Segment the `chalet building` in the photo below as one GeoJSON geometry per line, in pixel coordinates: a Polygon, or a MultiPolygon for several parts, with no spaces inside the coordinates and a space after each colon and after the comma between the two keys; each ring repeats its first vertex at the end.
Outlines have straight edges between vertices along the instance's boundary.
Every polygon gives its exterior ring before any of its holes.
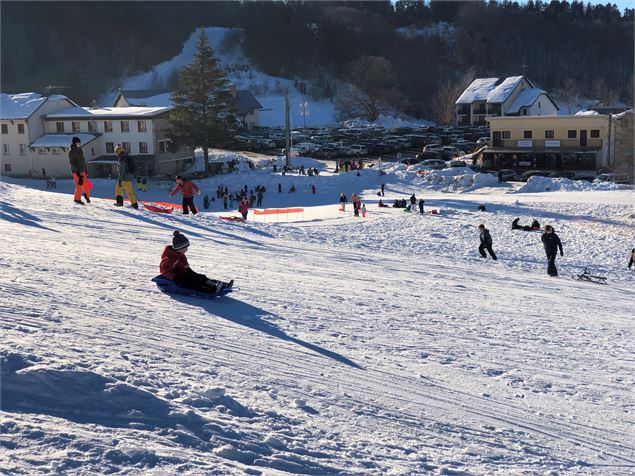
{"type": "MultiPolygon", "coordinates": [[[[78,106],[64,95],[43,96],[36,93],[30,92],[19,94],[1,94],[0,105],[0,119],[2,150],[0,173],[7,176],[21,176],[40,175],[43,166],[49,175],[45,162],[41,161],[39,155],[33,153],[32,146],[44,133],[45,126],[43,117],[52,112],[78,106]]],[[[68,158],[66,164],[68,169],[68,158]]]]}
{"type": "MultiPolygon", "coordinates": [[[[118,95],[112,107],[127,107],[132,106],[155,107],[170,107],[173,105],[171,99],[171,92],[167,90],[121,90],[118,95]]],[[[249,90],[237,90],[235,86],[231,86],[230,91],[234,100],[233,107],[237,118],[247,129],[251,129],[260,125],[259,111],[264,108],[249,90]]]]}
{"type": "Polygon", "coordinates": [[[632,177],[633,136],[632,122],[633,112],[631,110],[616,116],[599,114],[595,112],[588,112],[567,116],[539,116],[489,117],[490,129],[490,146],[482,152],[482,165],[489,169],[498,169],[507,168],[521,170],[537,169],[550,170],[572,170],[597,171],[601,169],[612,169],[626,159],[626,155],[630,154],[631,171],[627,173],[632,177]]]}
{"type": "Polygon", "coordinates": [[[559,107],[548,92],[536,87],[528,78],[522,76],[503,78],[480,78],[474,80],[455,102],[456,110],[456,122],[458,126],[478,125],[485,124],[488,117],[508,116],[535,116],[554,115],[558,114],[559,107]]]}

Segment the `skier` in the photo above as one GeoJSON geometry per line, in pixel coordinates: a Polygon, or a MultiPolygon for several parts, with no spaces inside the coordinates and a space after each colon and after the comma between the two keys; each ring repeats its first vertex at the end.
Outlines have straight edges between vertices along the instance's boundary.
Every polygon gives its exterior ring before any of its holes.
{"type": "Polygon", "coordinates": [[[247,220],[248,213],[249,207],[249,203],[245,197],[240,203],[239,206],[239,212],[241,213],[243,220],[247,220]]]}
{"type": "Polygon", "coordinates": [[[424,199],[420,198],[418,203],[420,214],[424,214],[424,199]]]}
{"type": "Polygon", "coordinates": [[[544,229],[545,231],[541,238],[546,254],[548,263],[548,267],[547,271],[549,276],[558,276],[558,273],[555,264],[556,255],[559,248],[560,251],[560,256],[563,257],[563,249],[561,241],[551,225],[546,225],[544,229]]]}
{"type": "Polygon", "coordinates": [[[340,207],[339,211],[345,211],[345,205],[347,201],[347,198],[343,192],[342,192],[339,197],[340,207]]]}
{"type": "Polygon", "coordinates": [[[492,239],[488,229],[485,228],[484,224],[480,224],[478,227],[480,234],[479,236],[480,240],[479,252],[480,252],[482,259],[487,257],[485,250],[488,251],[493,260],[497,260],[496,254],[494,252],[492,248],[492,239]]]}
{"type": "Polygon", "coordinates": [[[72,140],[71,146],[68,154],[75,185],[74,196],[74,203],[84,205],[86,204],[81,200],[82,194],[86,201],[86,203],[90,203],[89,192],[90,194],[90,184],[87,178],[87,172],[86,163],[81,145],[81,140],[75,136],[72,140]]]}
{"type": "Polygon", "coordinates": [[[188,214],[188,209],[191,210],[192,214],[196,215],[197,211],[194,205],[193,195],[195,193],[199,195],[201,193],[198,187],[192,182],[186,179],[179,175],[176,175],[176,187],[168,194],[173,197],[176,193],[181,192],[183,196],[182,205],[183,210],[183,214],[188,214]]]}
{"type": "Polygon", "coordinates": [[[201,274],[194,272],[189,266],[188,261],[185,255],[189,247],[190,243],[186,236],[182,234],[178,231],[174,231],[173,235],[172,244],[165,247],[161,257],[160,268],[160,272],[163,277],[167,279],[172,280],[180,287],[208,293],[215,293],[233,286],[233,280],[227,283],[216,280],[212,280],[201,274]]]}
{"type": "Polygon", "coordinates": [[[635,264],[635,248],[633,248],[631,253],[630,255],[630,259],[628,265],[628,269],[630,270],[632,265],[635,264]]]}
{"type": "Polygon", "coordinates": [[[115,206],[123,206],[124,202],[123,193],[125,191],[130,201],[133,208],[138,209],[138,202],[133,188],[132,181],[135,170],[133,159],[126,152],[122,145],[116,145],[115,152],[118,158],[118,180],[115,189],[116,201],[115,206]]]}

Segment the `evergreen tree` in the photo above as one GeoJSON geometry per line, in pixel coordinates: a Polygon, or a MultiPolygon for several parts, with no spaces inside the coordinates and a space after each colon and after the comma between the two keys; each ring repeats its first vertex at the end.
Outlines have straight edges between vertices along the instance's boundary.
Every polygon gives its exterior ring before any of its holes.
{"type": "Polygon", "coordinates": [[[170,114],[170,122],[172,127],[169,136],[176,144],[184,145],[190,147],[203,147],[205,169],[209,171],[208,147],[221,144],[230,137],[236,126],[236,120],[233,110],[233,97],[229,90],[229,85],[208,41],[205,31],[201,30],[197,42],[197,50],[193,63],[184,67],[181,71],[179,88],[172,93],[172,100],[174,107],[170,114]]]}

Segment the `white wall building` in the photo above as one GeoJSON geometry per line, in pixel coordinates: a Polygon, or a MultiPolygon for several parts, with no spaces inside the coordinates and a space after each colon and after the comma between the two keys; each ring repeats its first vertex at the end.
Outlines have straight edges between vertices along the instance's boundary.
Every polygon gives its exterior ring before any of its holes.
{"type": "MultiPolygon", "coordinates": [[[[0,124],[1,130],[0,141],[2,142],[0,174],[10,176],[40,176],[42,167],[46,168],[45,162],[40,161],[30,148],[31,144],[44,134],[44,116],[59,110],[77,106],[74,102],[62,95],[42,96],[36,93],[31,92],[19,94],[0,94],[0,124]]],[[[47,175],[53,175],[47,168],[47,175]]],[[[68,168],[68,158],[66,162],[68,168]]]]}
{"type": "Polygon", "coordinates": [[[530,116],[557,115],[559,108],[549,93],[537,87],[527,78],[523,76],[515,76],[504,78],[480,78],[474,80],[455,102],[456,110],[456,122],[458,126],[486,124],[486,118],[501,116],[530,116]]]}

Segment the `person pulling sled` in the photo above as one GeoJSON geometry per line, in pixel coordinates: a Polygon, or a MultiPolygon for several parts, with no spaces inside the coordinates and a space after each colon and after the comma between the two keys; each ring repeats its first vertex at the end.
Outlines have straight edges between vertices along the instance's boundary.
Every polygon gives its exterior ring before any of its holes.
{"type": "Polygon", "coordinates": [[[124,198],[123,196],[124,190],[127,195],[132,207],[135,209],[139,209],[137,198],[133,188],[132,182],[136,171],[136,167],[134,161],[126,151],[122,145],[117,145],[115,152],[118,158],[118,180],[115,189],[116,199],[115,206],[124,206],[124,198]]]}
{"type": "Polygon", "coordinates": [[[172,245],[166,246],[161,256],[160,269],[160,273],[165,279],[172,280],[179,287],[196,291],[208,294],[216,294],[229,288],[232,288],[234,281],[226,282],[211,279],[204,275],[194,272],[190,267],[187,259],[185,255],[189,248],[190,244],[188,238],[177,230],[173,234],[172,245]]]}

